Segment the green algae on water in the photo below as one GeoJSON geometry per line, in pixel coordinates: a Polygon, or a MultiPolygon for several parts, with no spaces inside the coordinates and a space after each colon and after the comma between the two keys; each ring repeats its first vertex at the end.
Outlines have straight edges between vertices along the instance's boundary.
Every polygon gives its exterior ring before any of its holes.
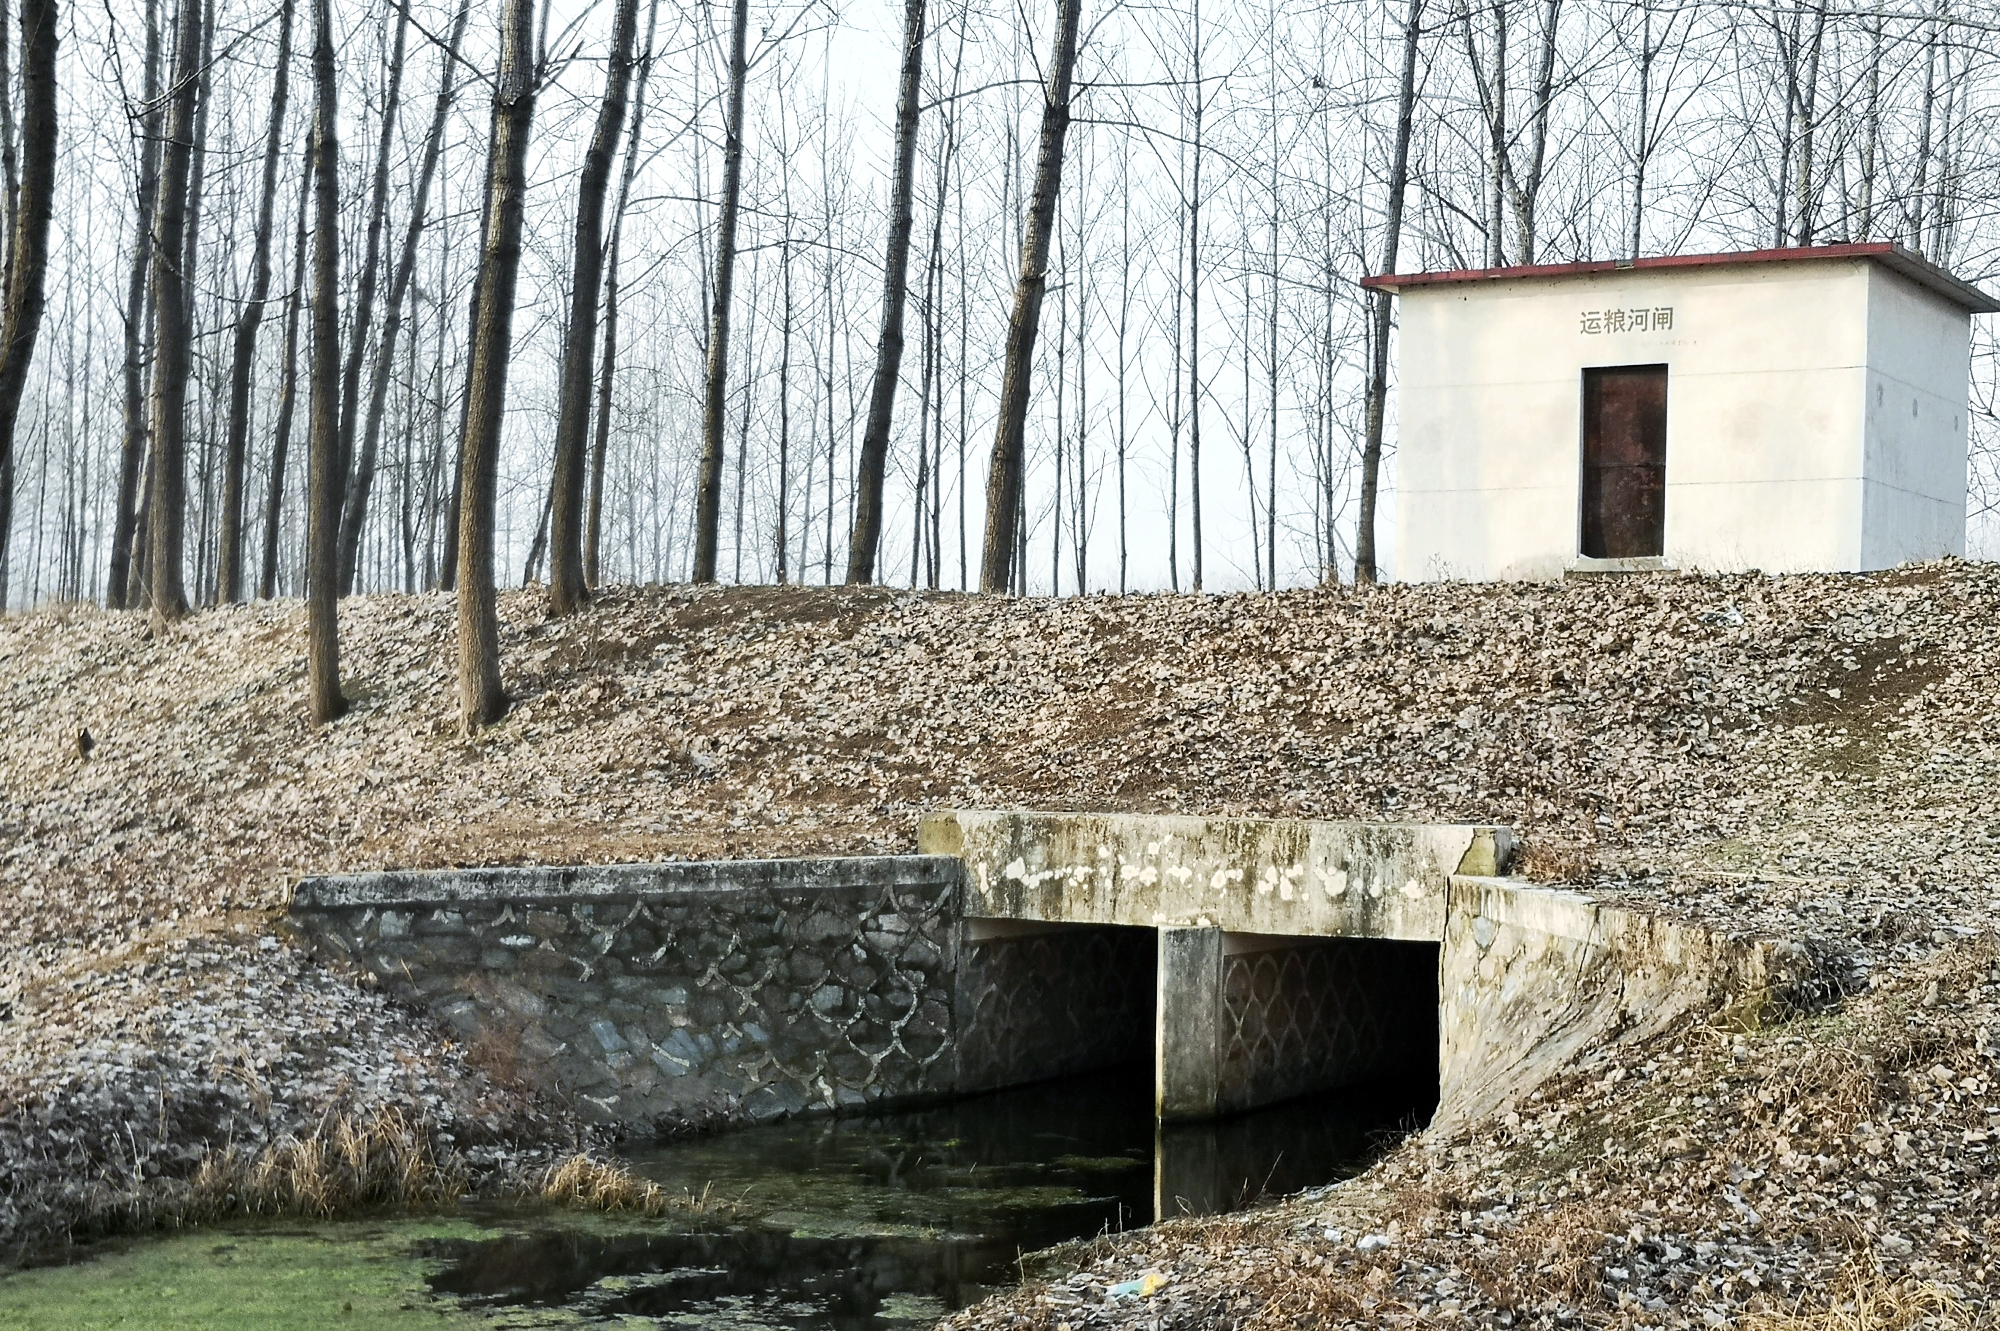
{"type": "Polygon", "coordinates": [[[101,1328],[144,1328],[148,1331],[260,1331],[280,1327],[295,1331],[493,1326],[492,1319],[472,1316],[426,1292],[425,1279],[434,1264],[416,1255],[416,1245],[427,1239],[486,1239],[497,1231],[463,1220],[428,1219],[367,1222],[218,1226],[136,1243],[72,1265],[37,1268],[0,1277],[0,1330],[97,1331],[101,1328]]]}

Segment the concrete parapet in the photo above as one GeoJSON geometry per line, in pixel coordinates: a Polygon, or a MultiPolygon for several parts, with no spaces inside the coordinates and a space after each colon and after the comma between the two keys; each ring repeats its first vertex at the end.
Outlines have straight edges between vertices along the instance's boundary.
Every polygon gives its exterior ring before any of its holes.
{"type": "Polygon", "coordinates": [[[957,885],[961,868],[954,858],[937,855],[896,855],[767,860],[685,861],[601,865],[474,868],[421,871],[396,870],[305,878],[294,887],[292,911],[360,906],[441,905],[468,903],[551,901],[567,905],[592,901],[631,901],[669,894],[688,901],[707,893],[730,897],[746,891],[868,889],[925,885],[941,888],[957,885]]]}
{"type": "Polygon", "coordinates": [[[1503,873],[1513,845],[1509,829],[1492,827],[1008,811],[957,811],[927,815],[919,826],[919,848],[926,853],[958,856],[966,863],[968,916],[1075,921],[1160,927],[1204,927],[1251,933],[1438,941],[1444,933],[1447,884],[1453,873],[1503,873]]]}

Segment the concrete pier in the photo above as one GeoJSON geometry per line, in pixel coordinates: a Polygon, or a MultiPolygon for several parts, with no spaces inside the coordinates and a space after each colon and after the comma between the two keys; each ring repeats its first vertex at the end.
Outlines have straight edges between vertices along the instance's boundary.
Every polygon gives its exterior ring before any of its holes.
{"type": "Polygon", "coordinates": [[[1162,1122],[1210,1119],[1218,1113],[1221,1085],[1223,1008],[1221,1002],[1223,931],[1212,928],[1159,928],[1158,949],[1155,1058],[1156,1116],[1162,1122]]]}

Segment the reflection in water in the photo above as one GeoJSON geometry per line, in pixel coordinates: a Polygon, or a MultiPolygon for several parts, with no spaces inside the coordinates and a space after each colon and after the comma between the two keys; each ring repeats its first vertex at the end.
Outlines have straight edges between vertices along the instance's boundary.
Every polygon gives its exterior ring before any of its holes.
{"type": "Polygon", "coordinates": [[[1436,1087],[1392,1081],[1298,1100],[1213,1123],[1160,1124],[1155,1143],[1154,1219],[1230,1212],[1351,1175],[1380,1145],[1427,1122],[1436,1104],[1436,1087]]]}
{"type": "Polygon", "coordinates": [[[1215,1124],[1154,1127],[1149,1069],[1129,1069],[1001,1093],[922,1111],[868,1118],[795,1122],[665,1145],[634,1158],[638,1171],[670,1188],[737,1199],[753,1221],[718,1232],[537,1228],[496,1240],[438,1242],[427,1251],[444,1262],[431,1287],[474,1304],[566,1308],[570,1317],[655,1319],[659,1325],[849,1331],[924,1324],[1015,1279],[1022,1252],[1148,1223],[1157,1215],[1223,1211],[1344,1176],[1390,1131],[1421,1121],[1435,1104],[1435,1087],[1389,1086],[1308,1099],[1215,1124]]]}

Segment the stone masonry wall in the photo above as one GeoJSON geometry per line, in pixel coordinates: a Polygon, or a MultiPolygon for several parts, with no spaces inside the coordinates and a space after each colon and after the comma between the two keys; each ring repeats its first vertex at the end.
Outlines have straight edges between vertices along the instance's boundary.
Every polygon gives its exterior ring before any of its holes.
{"type": "Polygon", "coordinates": [[[316,953],[352,962],[400,999],[437,1012],[488,1064],[567,1098],[589,1116],[654,1133],[807,1112],[918,1102],[953,1093],[957,1082],[953,997],[959,865],[953,858],[907,857],[378,874],[305,880],[295,891],[291,920],[316,953]]]}

